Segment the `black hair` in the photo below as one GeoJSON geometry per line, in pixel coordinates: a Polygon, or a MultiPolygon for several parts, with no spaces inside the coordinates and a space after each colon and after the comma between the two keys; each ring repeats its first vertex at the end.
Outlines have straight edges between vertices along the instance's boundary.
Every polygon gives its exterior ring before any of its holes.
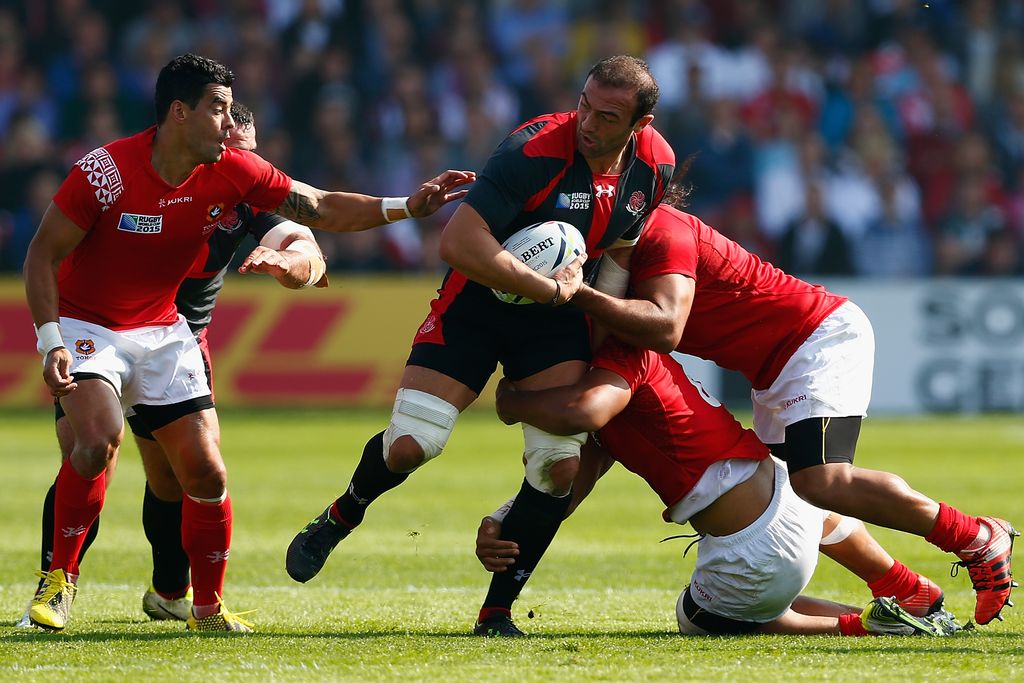
{"type": "Polygon", "coordinates": [[[231,70],[217,61],[191,53],[187,53],[174,58],[161,69],[156,82],[154,103],[157,124],[163,124],[172,102],[179,99],[193,109],[197,106],[203,95],[207,85],[214,84],[230,87],[233,82],[234,75],[231,70]]]}
{"type": "Polygon", "coordinates": [[[642,59],[628,55],[617,55],[600,60],[590,70],[587,76],[604,85],[617,88],[627,88],[636,90],[636,108],[630,123],[632,124],[652,112],[659,98],[660,90],[646,62],[642,59]]]}
{"type": "Polygon", "coordinates": [[[239,129],[244,129],[250,126],[254,123],[254,116],[252,111],[248,107],[237,100],[233,100],[230,109],[230,114],[236,125],[239,129]]]}
{"type": "Polygon", "coordinates": [[[693,186],[688,183],[683,183],[684,179],[696,158],[697,153],[692,153],[684,159],[682,163],[677,167],[667,187],[661,203],[666,204],[676,209],[683,210],[688,206],[689,200],[693,190],[693,186]]]}

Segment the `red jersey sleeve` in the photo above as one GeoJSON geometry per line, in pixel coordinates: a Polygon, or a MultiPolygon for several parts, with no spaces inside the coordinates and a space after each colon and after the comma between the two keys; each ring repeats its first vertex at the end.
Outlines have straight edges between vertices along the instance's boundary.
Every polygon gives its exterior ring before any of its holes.
{"type": "Polygon", "coordinates": [[[641,282],[656,276],[670,274],[680,274],[696,280],[699,248],[697,230],[687,221],[676,220],[678,215],[687,216],[676,212],[666,211],[662,206],[651,215],[631,258],[630,270],[632,282],[641,282]]]}
{"type": "Polygon", "coordinates": [[[592,363],[593,367],[607,370],[615,373],[622,377],[628,384],[632,393],[636,393],[640,385],[644,383],[648,368],[649,358],[649,352],[639,348],[628,345],[616,338],[610,336],[602,345],[596,354],[592,363]]]}
{"type": "Polygon", "coordinates": [[[239,189],[242,194],[241,200],[260,210],[273,211],[282,203],[290,191],[292,182],[291,178],[261,157],[251,152],[229,148],[224,154],[223,171],[239,189]]]}
{"type": "Polygon", "coordinates": [[[54,204],[74,223],[84,231],[89,231],[96,223],[104,208],[98,196],[99,189],[91,184],[84,171],[77,164],[71,170],[53,198],[54,204]]]}

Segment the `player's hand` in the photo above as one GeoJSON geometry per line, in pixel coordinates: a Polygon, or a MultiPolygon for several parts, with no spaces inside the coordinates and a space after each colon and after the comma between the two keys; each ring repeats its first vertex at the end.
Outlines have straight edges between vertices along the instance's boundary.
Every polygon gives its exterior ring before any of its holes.
{"type": "Polygon", "coordinates": [[[558,301],[553,303],[560,305],[568,302],[579,291],[583,284],[583,265],[587,258],[586,254],[582,254],[569,264],[552,276],[560,284],[560,289],[558,301]]]}
{"type": "Polygon", "coordinates": [[[409,211],[413,217],[425,217],[433,214],[443,205],[466,196],[467,190],[451,191],[456,188],[473,182],[477,178],[474,171],[448,170],[421,185],[419,189],[408,198],[407,203],[409,211]]]}
{"type": "Polygon", "coordinates": [[[506,378],[501,378],[498,383],[495,393],[496,403],[496,411],[500,420],[507,425],[513,425],[519,421],[507,414],[506,398],[512,393],[516,391],[514,384],[506,378]]]}
{"type": "MultiPolygon", "coordinates": [[[[246,258],[238,269],[239,273],[245,274],[250,272],[270,275],[280,281],[286,280],[291,270],[291,263],[281,252],[262,246],[257,246],[246,258]]],[[[287,286],[288,282],[282,282],[287,286]]]]}
{"type": "Polygon", "coordinates": [[[518,544],[513,541],[503,540],[499,538],[501,531],[501,523],[490,517],[483,517],[477,532],[476,547],[476,554],[479,560],[486,570],[495,573],[500,573],[506,571],[508,567],[514,564],[519,553],[518,544]]]}
{"type": "Polygon", "coordinates": [[[52,395],[58,398],[69,394],[77,388],[77,384],[70,375],[71,359],[70,351],[65,347],[57,347],[49,352],[44,360],[43,373],[43,378],[52,395]]]}

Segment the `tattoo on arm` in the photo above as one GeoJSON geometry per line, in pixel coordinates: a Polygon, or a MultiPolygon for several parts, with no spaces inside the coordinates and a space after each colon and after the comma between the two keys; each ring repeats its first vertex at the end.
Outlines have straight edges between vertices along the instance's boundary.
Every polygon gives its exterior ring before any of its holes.
{"type": "Polygon", "coordinates": [[[274,211],[278,215],[308,226],[320,219],[319,202],[326,193],[306,184],[294,181],[292,187],[284,202],[274,211]]]}

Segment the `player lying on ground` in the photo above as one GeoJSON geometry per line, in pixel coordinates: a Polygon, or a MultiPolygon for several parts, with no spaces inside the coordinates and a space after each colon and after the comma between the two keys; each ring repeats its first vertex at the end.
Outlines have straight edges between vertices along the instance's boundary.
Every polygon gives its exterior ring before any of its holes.
{"type": "MultiPolygon", "coordinates": [[[[576,385],[539,391],[517,391],[505,380],[499,385],[497,411],[505,423],[526,422],[556,434],[595,431],[601,444],[585,447],[573,488],[572,511],[590,492],[615,459],[643,478],[665,503],[664,520],[684,524],[689,522],[700,535],[697,563],[689,586],[682,592],[675,607],[680,631],[689,634],[769,633],[855,635],[878,634],[913,634],[948,635],[959,628],[949,613],[942,610],[939,587],[893,560],[871,537],[860,522],[824,511],[800,499],[789,485],[786,469],[750,431],[743,428],[722,405],[687,378],[681,366],[668,356],[627,346],[613,337],[596,354],[592,368],[576,385]],[[864,611],[846,605],[799,596],[816,567],[818,548],[867,580],[876,598],[864,611]]],[[[478,536],[477,555],[488,570],[502,572],[515,563],[516,545],[496,538],[496,519],[485,518],[478,536]]],[[[511,634],[500,622],[493,635],[523,635],[517,630],[511,634]]]]}
{"type": "Polygon", "coordinates": [[[720,367],[741,372],[752,384],[753,431],[787,465],[794,490],[807,501],[866,522],[918,535],[959,558],[958,564],[968,569],[977,598],[974,620],[983,625],[998,617],[1003,605],[1010,605],[1012,544],[1017,533],[1009,522],[995,517],[973,517],[919,493],[894,474],[852,466],[859,433],[870,400],[875,340],[868,318],[851,300],[790,276],[754,256],[695,217],[673,207],[685,205],[685,192],[673,183],[665,202],[653,212],[633,253],[629,274],[620,271],[619,278],[628,279],[633,298],[620,300],[584,286],[572,302],[622,339],[638,346],[665,352],[676,350],[715,362],[720,367]]]}
{"type": "MultiPolygon", "coordinates": [[[[208,247],[209,232],[219,230],[226,213],[242,202],[312,227],[341,232],[364,230],[401,218],[428,215],[464,193],[455,189],[473,180],[475,174],[450,170],[426,182],[408,198],[382,198],[347,192],[326,192],[294,180],[253,153],[227,147],[225,141],[234,124],[231,112],[233,74],[223,64],[192,54],[175,57],[158,74],[154,100],[157,125],[92,151],[75,164],[45,213],[25,259],[26,293],[44,360],[43,379],[68,416],[75,444],[56,477],[53,557],[42,588],[30,608],[31,623],[54,631],[65,628],[77,589],[78,557],[85,535],[103,507],[106,471],[123,438],[123,413],[131,409],[167,455],[182,492],[182,544],[188,556],[195,598],[186,628],[201,631],[247,631],[250,627],[224,608],[221,598],[230,548],[232,516],[225,466],[219,449],[219,426],[199,344],[173,303],[179,287],[208,247]]],[[[274,266],[260,257],[251,262],[257,271],[274,266]]]]}
{"type": "MultiPolygon", "coordinates": [[[[387,429],[370,438],[345,492],[296,535],[285,557],[289,576],[302,583],[315,577],[337,544],[363,521],[368,506],[386,492],[401,485],[413,471],[441,454],[461,412],[476,399],[500,362],[506,376],[525,388],[543,388],[573,383],[585,372],[591,353],[587,325],[582,312],[565,305],[582,283],[577,263],[548,278],[537,273],[501,247],[504,240],[523,227],[552,219],[572,224],[585,236],[590,269],[605,249],[622,253],[636,240],[644,217],[661,198],[673,171],[674,153],[651,124],[659,90],[643,60],[621,55],[599,61],[588,74],[575,111],[543,115],[521,125],[496,149],[478,180],[446,226],[441,239],[441,254],[451,267],[416,334],[387,429]],[[540,304],[514,305],[497,300],[490,288],[523,296],[540,304]]],[[[563,519],[584,435],[556,436],[524,425],[524,477],[502,533],[519,544],[521,567],[540,557],[563,519]]],[[[480,612],[510,607],[525,583],[495,574],[480,612]]]]}
{"type": "MultiPolygon", "coordinates": [[[[185,318],[201,349],[206,363],[207,379],[212,389],[212,363],[206,338],[206,331],[229,264],[245,238],[250,235],[258,244],[243,264],[242,272],[266,272],[288,289],[328,285],[323,258],[310,229],[269,212],[255,212],[244,202],[224,214],[216,229],[210,232],[206,257],[197,262],[193,271],[182,283],[175,298],[175,306],[185,318]]],[[[181,541],[182,492],[164,451],[152,435],[133,413],[126,418],[140,453],[146,478],[142,510],[142,523],[152,551],[153,569],[150,587],[142,596],[143,611],[153,619],[187,620],[192,606],[192,592],[188,558],[181,541]]],[[[230,110],[236,126],[229,130],[225,146],[255,152],[257,145],[257,129],[252,112],[240,102],[233,101],[230,110]]],[[[53,552],[55,482],[44,497],[41,539],[41,571],[45,574],[49,569],[53,552]]],[[[74,434],[59,401],[55,401],[57,439],[63,459],[67,459],[74,446],[74,434]]],[[[98,517],[86,534],[78,558],[79,565],[97,534],[100,521],[98,517]]],[[[30,603],[16,627],[32,627],[29,615],[30,603]]],[[[116,461],[112,458],[105,474],[108,489],[116,461]]]]}

